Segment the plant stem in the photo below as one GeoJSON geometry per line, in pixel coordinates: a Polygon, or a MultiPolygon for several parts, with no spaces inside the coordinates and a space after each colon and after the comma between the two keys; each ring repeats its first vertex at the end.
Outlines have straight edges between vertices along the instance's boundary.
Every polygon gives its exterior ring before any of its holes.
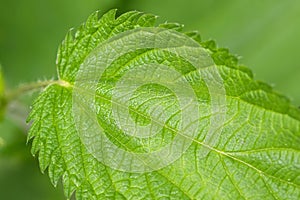
{"type": "Polygon", "coordinates": [[[3,97],[1,97],[0,102],[0,121],[3,116],[5,112],[7,116],[7,117],[11,119],[25,132],[27,132],[28,126],[28,125],[25,121],[27,115],[29,111],[25,105],[18,101],[19,97],[28,93],[38,90],[40,90],[52,84],[57,84],[65,86],[68,85],[66,82],[59,80],[48,80],[44,81],[41,81],[29,83],[24,84],[13,90],[5,92],[3,97]]]}
{"type": "Polygon", "coordinates": [[[9,91],[5,94],[4,98],[6,102],[7,103],[8,103],[18,98],[18,97],[27,93],[30,92],[44,88],[51,84],[57,83],[61,83],[60,82],[59,80],[48,80],[44,81],[40,81],[31,83],[24,84],[15,89],[16,90],[9,91]]]}
{"type": "Polygon", "coordinates": [[[26,108],[17,99],[21,96],[34,91],[40,90],[48,86],[53,84],[57,84],[63,87],[73,87],[70,83],[63,80],[44,80],[46,81],[41,81],[29,83],[24,84],[15,89],[10,91],[6,91],[4,94],[0,96],[0,122],[3,118],[6,112],[9,117],[14,119],[14,121],[20,121],[19,125],[24,129],[26,129],[27,125],[24,120],[24,124],[20,118],[25,119],[27,114],[26,108]]]}

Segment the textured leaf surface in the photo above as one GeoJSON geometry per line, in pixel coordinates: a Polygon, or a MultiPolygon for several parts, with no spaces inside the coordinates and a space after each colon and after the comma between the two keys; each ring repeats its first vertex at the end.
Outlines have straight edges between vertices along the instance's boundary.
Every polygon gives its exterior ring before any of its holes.
{"type": "MultiPolygon", "coordinates": [[[[125,134],[117,128],[110,109],[112,101],[112,91],[120,77],[129,69],[148,63],[166,64],[184,75],[194,90],[202,113],[199,122],[200,126],[199,131],[189,147],[179,159],[162,169],[143,173],[122,172],[105,165],[95,158],[83,143],[76,128],[73,113],[73,93],[76,76],[81,65],[93,50],[109,39],[126,31],[144,27],[153,27],[156,19],[154,15],[140,13],[135,11],[126,13],[115,19],[115,9],[98,19],[98,13],[91,15],[85,24],[81,26],[74,35],[69,32],[59,49],[57,60],[57,66],[59,80],[45,89],[36,100],[28,120],[33,122],[28,138],[32,140],[32,154],[38,154],[41,171],[48,170],[50,179],[55,186],[62,179],[66,196],[70,197],[76,190],[76,199],[297,199],[300,195],[300,113],[286,98],[273,92],[269,86],[254,80],[249,69],[239,65],[236,58],[225,49],[217,47],[214,41],[201,41],[199,34],[195,32],[184,33],[199,43],[207,52],[217,67],[226,91],[226,117],[215,143],[210,143],[208,136],[211,114],[211,97],[205,81],[199,78],[210,70],[213,66],[196,71],[194,66],[178,55],[154,48],[142,49],[127,53],[114,61],[96,85],[97,118],[107,136],[116,145],[127,150],[141,153],[156,150],[170,142],[174,137],[174,133],[166,127],[155,137],[148,139],[136,139],[125,134]],[[203,149],[209,150],[208,154],[203,154],[203,149]]],[[[171,115],[168,124],[177,129],[178,119],[174,113],[178,110],[178,102],[171,91],[156,85],[147,85],[136,90],[130,102],[131,117],[136,123],[146,125],[149,121],[149,110],[152,105],[159,105],[169,109],[171,115]]],[[[167,23],[158,26],[182,32],[182,25],[167,23]]]]}

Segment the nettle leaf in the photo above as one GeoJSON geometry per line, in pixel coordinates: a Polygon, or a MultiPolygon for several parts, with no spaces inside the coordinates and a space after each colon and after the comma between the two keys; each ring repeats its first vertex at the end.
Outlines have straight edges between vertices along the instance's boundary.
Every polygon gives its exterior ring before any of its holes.
{"type": "Polygon", "coordinates": [[[70,31],[61,45],[57,57],[58,81],[50,85],[39,95],[34,104],[28,120],[33,122],[27,139],[32,141],[32,154],[38,154],[41,171],[47,170],[51,181],[55,186],[62,180],[65,194],[69,199],[75,191],[76,199],[298,199],[300,195],[300,111],[289,103],[287,98],[276,93],[268,85],[254,80],[251,71],[247,68],[238,64],[237,58],[229,53],[227,49],[217,47],[215,41],[203,41],[197,32],[183,32],[183,27],[175,23],[166,23],[155,27],[156,16],[135,11],[126,13],[116,18],[116,10],[111,10],[98,20],[98,13],[93,13],[74,35],[70,31]]]}

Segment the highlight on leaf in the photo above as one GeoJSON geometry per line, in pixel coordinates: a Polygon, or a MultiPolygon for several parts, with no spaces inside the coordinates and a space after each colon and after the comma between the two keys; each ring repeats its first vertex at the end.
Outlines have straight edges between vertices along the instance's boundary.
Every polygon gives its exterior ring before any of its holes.
{"type": "Polygon", "coordinates": [[[116,10],[111,10],[99,19],[97,12],[91,15],[75,34],[69,32],[59,48],[57,59],[58,81],[53,82],[38,97],[28,118],[32,123],[27,140],[32,141],[32,154],[38,154],[40,167],[43,172],[47,170],[51,181],[55,186],[62,180],[66,197],[70,198],[74,192],[77,199],[234,199],[296,199],[300,194],[300,181],[299,177],[300,163],[300,111],[284,97],[276,93],[266,84],[254,80],[251,70],[239,64],[237,58],[226,49],[217,47],[215,41],[203,41],[197,31],[184,32],[182,25],[175,23],[166,23],[155,26],[156,16],[135,11],[128,12],[116,18],[116,10]]]}

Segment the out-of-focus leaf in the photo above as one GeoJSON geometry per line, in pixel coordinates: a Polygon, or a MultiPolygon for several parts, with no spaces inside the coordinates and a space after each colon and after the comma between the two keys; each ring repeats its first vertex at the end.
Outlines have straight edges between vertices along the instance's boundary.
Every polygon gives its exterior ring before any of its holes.
{"type": "MultiPolygon", "coordinates": [[[[5,88],[4,83],[4,78],[2,72],[2,68],[0,64],[0,121],[2,121],[5,111],[5,107],[6,103],[4,97],[4,91],[5,93],[4,88],[5,88]]],[[[1,146],[1,141],[0,144],[1,146]]]]}

